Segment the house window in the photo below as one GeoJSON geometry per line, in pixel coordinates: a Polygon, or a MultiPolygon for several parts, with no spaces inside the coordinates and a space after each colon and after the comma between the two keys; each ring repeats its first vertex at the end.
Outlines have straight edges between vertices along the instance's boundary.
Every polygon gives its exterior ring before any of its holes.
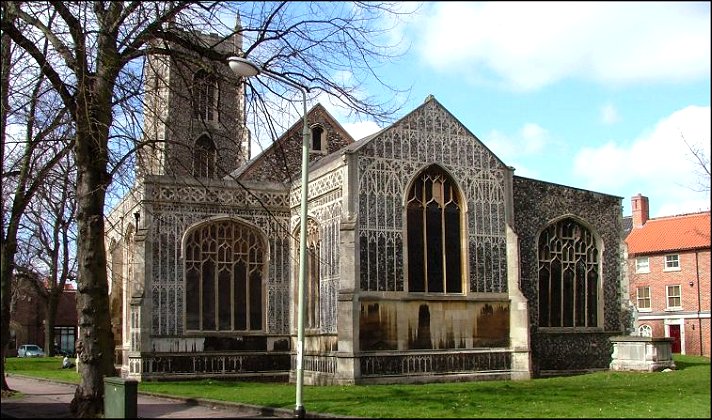
{"type": "Polygon", "coordinates": [[[218,89],[217,80],[214,76],[203,70],[199,70],[194,76],[193,81],[193,106],[194,116],[204,121],[217,121],[218,115],[217,111],[218,89]]]}
{"type": "Polygon", "coordinates": [[[599,252],[594,236],[590,231],[571,218],[566,218],[551,225],[542,232],[539,239],[539,327],[598,327],[598,291],[600,279],[599,252]]]}
{"type": "MultiPolygon", "coordinates": [[[[306,328],[318,328],[320,324],[319,313],[320,279],[320,243],[319,228],[317,223],[311,219],[307,220],[307,272],[305,278],[305,318],[304,320],[306,328]]],[[[295,247],[297,254],[295,276],[298,280],[299,272],[299,259],[300,245],[298,242],[295,247]]],[[[300,238],[300,231],[298,227],[295,233],[295,237],[299,242],[300,238]]],[[[299,287],[294,287],[297,292],[299,287]]],[[[296,298],[293,302],[299,302],[296,298]]]]}
{"type": "Polygon", "coordinates": [[[326,151],[325,131],[322,126],[318,125],[314,125],[311,130],[311,151],[322,152],[326,151]]]}
{"type": "Polygon", "coordinates": [[[216,171],[216,149],[212,140],[207,136],[203,134],[195,143],[193,154],[193,175],[196,177],[202,177],[206,178],[213,177],[216,171]]]}
{"type": "Polygon", "coordinates": [[[649,263],[649,257],[645,256],[646,257],[640,257],[636,258],[636,273],[648,273],[650,272],[649,263]]]}
{"type": "Polygon", "coordinates": [[[186,235],[185,244],[185,285],[186,329],[196,331],[257,331],[263,328],[263,295],[262,287],[266,248],[258,231],[242,223],[232,220],[221,220],[203,224],[191,229],[186,235]]]}
{"type": "Polygon", "coordinates": [[[651,294],[649,286],[643,286],[637,288],[637,306],[638,310],[648,311],[651,310],[651,294]]]}
{"type": "Polygon", "coordinates": [[[680,270],[679,258],[679,254],[671,254],[665,256],[665,271],[673,271],[680,270]]]}
{"type": "Polygon", "coordinates": [[[652,328],[650,325],[644,324],[639,326],[638,331],[638,335],[642,337],[652,337],[652,328]]]}
{"type": "Polygon", "coordinates": [[[681,309],[681,289],[680,285],[674,285],[672,286],[667,286],[666,291],[667,289],[667,309],[681,309]]]}
{"type": "Polygon", "coordinates": [[[407,225],[408,279],[410,292],[441,293],[462,293],[461,242],[461,211],[459,194],[453,180],[440,168],[434,165],[423,172],[414,182],[408,193],[407,206],[407,225]]]}
{"type": "Polygon", "coordinates": [[[66,353],[74,354],[75,350],[75,327],[54,327],[54,333],[56,346],[60,350],[66,353]]]}

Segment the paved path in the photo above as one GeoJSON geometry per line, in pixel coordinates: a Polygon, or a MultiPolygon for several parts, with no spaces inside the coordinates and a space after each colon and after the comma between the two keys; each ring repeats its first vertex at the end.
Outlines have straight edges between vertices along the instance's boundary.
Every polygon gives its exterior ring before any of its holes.
{"type": "MultiPolygon", "coordinates": [[[[1,405],[2,418],[72,418],[69,407],[77,385],[67,384],[7,374],[6,378],[11,389],[19,391],[23,394],[20,398],[3,398],[1,405]]],[[[217,403],[187,399],[175,399],[153,396],[146,394],[138,393],[137,400],[137,414],[139,418],[262,418],[293,417],[293,413],[289,410],[274,409],[263,407],[224,403],[217,403]]]]}

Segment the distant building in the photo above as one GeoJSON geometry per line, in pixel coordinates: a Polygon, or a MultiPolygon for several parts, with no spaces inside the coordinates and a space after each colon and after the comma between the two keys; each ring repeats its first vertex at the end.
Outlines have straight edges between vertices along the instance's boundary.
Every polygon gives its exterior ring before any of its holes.
{"type": "MultiPolygon", "coordinates": [[[[16,356],[18,347],[24,344],[36,344],[42,347],[48,355],[50,347],[46,345],[44,336],[46,317],[46,297],[42,295],[36,286],[29,283],[40,281],[23,274],[16,274],[16,280],[20,285],[14,293],[14,307],[10,317],[10,342],[8,348],[8,356],[16,356]]],[[[74,353],[77,330],[76,289],[71,285],[67,283],[59,301],[54,325],[55,335],[55,347],[70,353],[74,353]]],[[[45,284],[38,287],[46,287],[45,284]]]]}
{"type": "Polygon", "coordinates": [[[710,357],[710,211],[654,218],[649,217],[649,198],[638,194],[632,198],[632,213],[630,231],[626,238],[628,255],[627,264],[630,298],[637,311],[636,335],[673,338],[672,352],[710,357]]]}

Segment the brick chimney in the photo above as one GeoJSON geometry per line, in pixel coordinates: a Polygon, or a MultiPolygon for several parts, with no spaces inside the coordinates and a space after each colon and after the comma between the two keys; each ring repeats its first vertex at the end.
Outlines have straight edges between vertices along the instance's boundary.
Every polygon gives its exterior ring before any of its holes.
{"type": "Polygon", "coordinates": [[[637,195],[632,197],[632,214],[633,228],[641,227],[648,221],[649,217],[649,202],[648,197],[642,196],[639,192],[637,195]]]}

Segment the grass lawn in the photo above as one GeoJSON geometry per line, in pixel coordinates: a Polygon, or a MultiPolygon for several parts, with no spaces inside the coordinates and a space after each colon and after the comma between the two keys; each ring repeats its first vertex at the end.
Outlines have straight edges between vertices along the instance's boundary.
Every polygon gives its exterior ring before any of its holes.
{"type": "MultiPolygon", "coordinates": [[[[601,372],[576,376],[518,381],[493,381],[440,384],[405,385],[304,386],[303,401],[307,412],[331,413],[336,415],[382,418],[567,418],[710,418],[710,358],[675,355],[677,370],[670,372],[601,372]]],[[[295,399],[295,385],[290,384],[212,380],[177,382],[143,382],[139,384],[139,391],[176,396],[238,402],[293,410],[295,399]]],[[[61,358],[16,359],[7,358],[6,372],[78,383],[78,376],[74,369],[61,369],[61,358]]]]}

